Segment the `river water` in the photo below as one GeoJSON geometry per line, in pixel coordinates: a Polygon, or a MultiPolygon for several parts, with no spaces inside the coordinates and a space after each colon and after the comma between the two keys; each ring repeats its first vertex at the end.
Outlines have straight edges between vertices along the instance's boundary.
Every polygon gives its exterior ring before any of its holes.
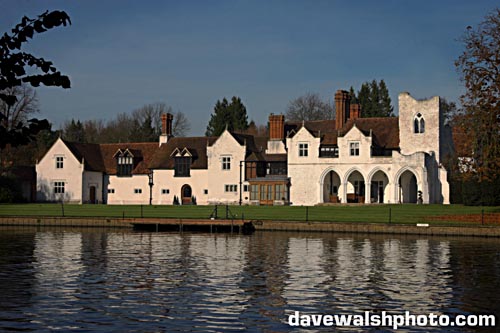
{"type": "MultiPolygon", "coordinates": [[[[288,326],[288,316],[296,311],[311,314],[358,314],[364,311],[401,313],[406,310],[416,314],[493,314],[500,320],[500,240],[465,238],[440,238],[308,233],[259,232],[250,236],[225,234],[154,233],[123,230],[83,229],[16,228],[0,227],[0,331],[92,331],[183,332],[188,331],[211,332],[298,332],[333,331],[332,327],[301,329],[288,326]]],[[[407,327],[397,332],[449,331],[438,327],[407,327]]],[[[344,331],[391,332],[389,328],[365,328],[338,329],[344,331]]],[[[469,332],[473,328],[455,328],[449,332],[469,332]]],[[[491,327],[484,332],[496,331],[491,327]]]]}

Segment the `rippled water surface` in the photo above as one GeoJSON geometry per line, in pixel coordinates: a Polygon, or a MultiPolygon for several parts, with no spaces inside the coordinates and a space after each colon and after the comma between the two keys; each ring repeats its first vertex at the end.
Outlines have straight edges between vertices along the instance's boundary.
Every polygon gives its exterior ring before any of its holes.
{"type": "MultiPolygon", "coordinates": [[[[382,311],[451,314],[494,314],[500,319],[500,240],[460,238],[423,238],[342,234],[286,233],[257,233],[253,235],[153,233],[95,229],[39,229],[2,227],[0,231],[0,331],[101,331],[180,332],[189,331],[212,332],[287,332],[293,329],[287,325],[288,315],[295,311],[314,314],[355,314],[365,311],[382,311]]],[[[406,328],[399,331],[447,331],[443,328],[406,328]]],[[[307,332],[333,330],[322,328],[303,330],[307,332]]],[[[373,332],[390,331],[386,329],[372,329],[373,332]]],[[[362,331],[358,329],[344,329],[348,331],[362,331]]]]}

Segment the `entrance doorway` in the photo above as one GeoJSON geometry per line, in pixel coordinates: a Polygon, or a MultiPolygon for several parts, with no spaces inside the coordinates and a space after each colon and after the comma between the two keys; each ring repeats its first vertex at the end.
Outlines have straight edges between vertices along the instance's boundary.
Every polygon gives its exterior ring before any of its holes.
{"type": "Polygon", "coordinates": [[[181,189],[181,200],[183,205],[188,204],[189,204],[193,201],[191,200],[192,194],[192,190],[190,186],[186,184],[187,185],[183,185],[181,189]]]}
{"type": "Polygon", "coordinates": [[[90,186],[89,193],[89,198],[90,203],[95,204],[96,202],[96,187],[94,186],[90,186]]]}
{"type": "Polygon", "coordinates": [[[417,181],[416,177],[412,172],[407,170],[400,175],[399,182],[399,203],[417,203],[417,181]]]}

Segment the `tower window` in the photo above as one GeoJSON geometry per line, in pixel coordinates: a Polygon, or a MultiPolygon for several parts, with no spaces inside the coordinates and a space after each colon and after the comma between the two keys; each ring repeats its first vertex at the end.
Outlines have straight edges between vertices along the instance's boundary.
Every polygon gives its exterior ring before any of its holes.
{"type": "Polygon", "coordinates": [[[425,131],[425,121],[421,113],[417,113],[415,117],[414,118],[414,133],[424,133],[425,131]]]}

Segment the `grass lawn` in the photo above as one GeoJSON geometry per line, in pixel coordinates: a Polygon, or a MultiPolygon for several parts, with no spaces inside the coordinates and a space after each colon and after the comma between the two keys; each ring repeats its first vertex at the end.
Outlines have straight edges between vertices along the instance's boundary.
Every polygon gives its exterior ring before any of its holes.
{"type": "MultiPolygon", "coordinates": [[[[443,221],[432,221],[425,219],[430,216],[448,215],[481,214],[483,209],[485,213],[500,213],[500,207],[474,207],[459,205],[426,205],[405,204],[399,205],[319,206],[308,207],[298,206],[229,206],[229,218],[252,220],[269,220],[306,221],[306,216],[309,221],[356,222],[371,222],[388,223],[390,214],[392,223],[415,223],[424,222],[434,224],[464,224],[464,222],[459,222],[452,217],[443,221]]],[[[191,206],[105,205],[89,205],[33,204],[0,204],[0,216],[62,216],[71,217],[142,217],[188,218],[209,218],[214,211],[214,206],[191,206]]],[[[217,214],[219,218],[226,218],[226,206],[218,205],[217,214]]]]}

